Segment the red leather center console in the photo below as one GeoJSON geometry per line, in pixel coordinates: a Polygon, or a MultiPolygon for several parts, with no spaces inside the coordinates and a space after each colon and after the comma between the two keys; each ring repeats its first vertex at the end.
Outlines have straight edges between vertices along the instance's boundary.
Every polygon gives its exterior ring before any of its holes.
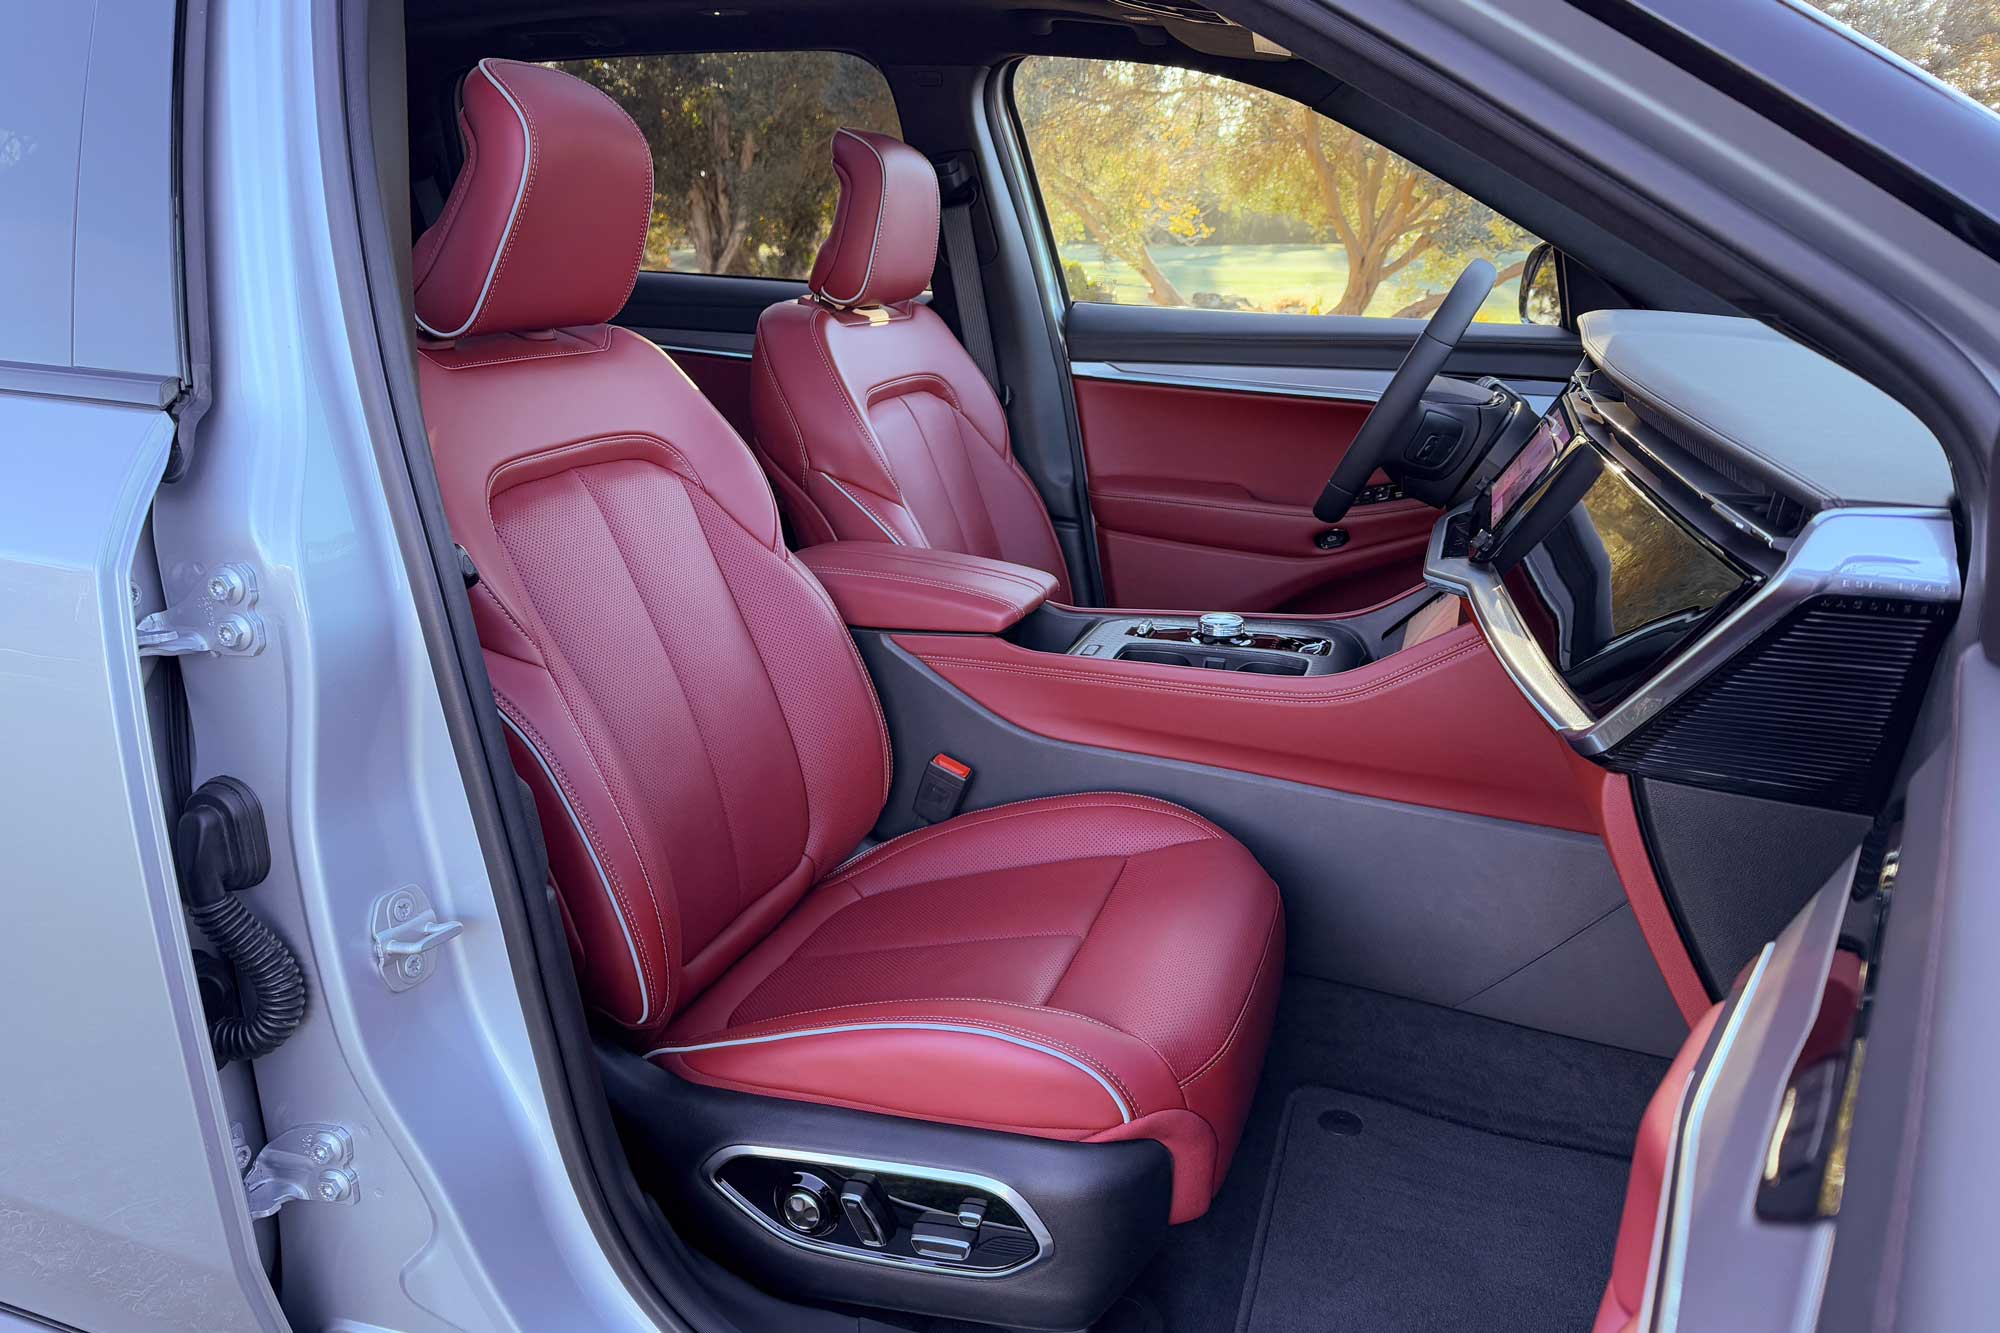
{"type": "Polygon", "coordinates": [[[1039,569],[937,548],[915,548],[874,541],[836,541],[806,548],[796,556],[824,587],[849,626],[894,630],[996,634],[1010,628],[1045,602],[1055,589],[1055,576],[1039,569]]]}

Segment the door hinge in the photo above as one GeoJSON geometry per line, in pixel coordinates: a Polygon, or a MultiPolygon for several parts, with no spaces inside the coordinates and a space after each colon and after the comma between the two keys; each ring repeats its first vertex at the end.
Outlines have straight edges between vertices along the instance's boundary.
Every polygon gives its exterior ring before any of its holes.
{"type": "Polygon", "coordinates": [[[352,1137],[347,1129],[337,1124],[311,1123],[294,1127],[273,1138],[252,1161],[243,1179],[250,1217],[263,1218],[274,1215],[287,1203],[298,1201],[324,1203],[353,1203],[358,1196],[356,1173],[351,1168],[353,1153],[352,1137]]]}
{"type": "Polygon", "coordinates": [[[183,656],[204,652],[230,656],[252,656],[262,651],[266,642],[265,620],[255,607],[259,595],[255,572],[246,562],[225,562],[199,574],[183,597],[163,609],[144,616],[137,624],[138,656],[183,656]]]}
{"type": "Polygon", "coordinates": [[[463,932],[463,924],[455,920],[440,920],[425,892],[419,886],[409,885],[377,898],[370,913],[374,958],[379,973],[392,992],[406,991],[426,980],[435,969],[434,950],[463,932]]]}

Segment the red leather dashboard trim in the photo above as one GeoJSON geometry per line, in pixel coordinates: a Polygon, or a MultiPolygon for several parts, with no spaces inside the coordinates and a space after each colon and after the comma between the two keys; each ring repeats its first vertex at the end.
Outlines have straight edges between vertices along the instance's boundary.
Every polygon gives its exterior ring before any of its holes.
{"type": "Polygon", "coordinates": [[[1056,586],[1054,576],[1042,570],[938,548],[911,548],[870,541],[835,541],[805,548],[794,557],[818,578],[849,625],[885,629],[994,634],[1009,628],[1045,602],[1056,586]]]}
{"type": "Polygon", "coordinates": [[[1680,1012],[1692,1026],[1713,1004],[1694,966],[1668,905],[1652,864],[1634,805],[1629,777],[1589,766],[1585,782],[1594,784],[1599,831],[1648,946],[1680,1012]]]}
{"type": "Polygon", "coordinates": [[[1202,763],[1386,799],[1584,832],[1598,832],[1598,812],[1579,787],[1573,754],[1527,704],[1475,626],[1460,626],[1404,652],[1335,676],[1311,678],[1254,677],[1143,663],[1086,659],[1031,651],[1000,639],[898,635],[897,642],[982,706],[1032,732],[1077,743],[1202,763]]]}

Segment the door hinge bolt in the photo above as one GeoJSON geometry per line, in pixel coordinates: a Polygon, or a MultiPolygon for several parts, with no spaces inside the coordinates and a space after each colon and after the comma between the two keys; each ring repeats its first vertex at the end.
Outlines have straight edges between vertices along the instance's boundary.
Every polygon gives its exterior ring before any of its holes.
{"type": "Polygon", "coordinates": [[[265,644],[265,624],[262,615],[253,609],[257,599],[256,576],[251,566],[242,562],[225,562],[194,578],[187,592],[166,608],[140,618],[136,628],[139,656],[179,656],[200,653],[246,656],[258,654],[265,644]]]}

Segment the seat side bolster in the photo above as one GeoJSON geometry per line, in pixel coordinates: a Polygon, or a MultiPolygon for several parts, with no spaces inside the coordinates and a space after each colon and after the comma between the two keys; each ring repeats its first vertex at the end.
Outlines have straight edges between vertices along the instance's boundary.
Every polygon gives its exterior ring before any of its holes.
{"type": "Polygon", "coordinates": [[[1164,1061],[1144,1041],[1080,1015],[1022,1004],[969,998],[842,1006],[702,1035],[672,1034],[648,1055],[693,1081],[893,1114],[1056,1137],[1087,1137],[1183,1104],[1181,1091],[1164,1061]]]}

